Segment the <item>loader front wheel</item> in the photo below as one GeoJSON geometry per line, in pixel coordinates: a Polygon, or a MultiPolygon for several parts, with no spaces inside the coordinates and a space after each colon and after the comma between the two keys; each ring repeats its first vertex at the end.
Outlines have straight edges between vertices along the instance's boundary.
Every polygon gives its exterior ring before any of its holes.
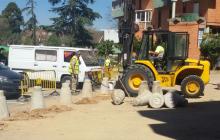
{"type": "Polygon", "coordinates": [[[181,83],[181,89],[183,93],[186,97],[193,98],[197,98],[203,94],[204,90],[204,83],[199,76],[193,75],[191,75],[183,79],[183,81],[181,83]]]}
{"type": "Polygon", "coordinates": [[[152,84],[154,80],[154,78],[153,74],[150,69],[144,66],[140,65],[133,65],[128,68],[127,69],[124,73],[122,79],[124,85],[126,89],[131,95],[132,96],[134,97],[138,95],[138,91],[140,86],[143,80],[144,81],[148,81],[148,84],[151,89],[152,84]]]}

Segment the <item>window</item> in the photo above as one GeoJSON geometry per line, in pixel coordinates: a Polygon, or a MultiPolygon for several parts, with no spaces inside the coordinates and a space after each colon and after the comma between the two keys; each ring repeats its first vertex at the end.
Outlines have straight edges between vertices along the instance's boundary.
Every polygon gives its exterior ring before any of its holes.
{"type": "Polygon", "coordinates": [[[218,0],[209,0],[209,8],[214,9],[216,9],[216,1],[218,0]]]}
{"type": "Polygon", "coordinates": [[[81,55],[87,67],[88,66],[99,66],[97,55],[94,51],[86,50],[80,50],[81,55]]]}
{"type": "Polygon", "coordinates": [[[176,40],[174,48],[174,57],[181,59],[183,59],[187,57],[187,52],[188,54],[187,50],[188,44],[188,34],[183,33],[180,33],[176,34],[176,40]]]}
{"type": "Polygon", "coordinates": [[[152,10],[136,10],[136,22],[151,22],[152,18],[152,10]]]}
{"type": "Polygon", "coordinates": [[[55,50],[36,50],[35,53],[35,60],[38,61],[47,61],[56,62],[57,60],[57,51],[55,50]]]}
{"type": "Polygon", "coordinates": [[[75,52],[71,51],[64,51],[64,62],[70,62],[70,61],[74,54],[73,53],[75,52]]]}
{"type": "MultiPolygon", "coordinates": [[[[92,51],[88,50],[80,50],[80,53],[82,58],[85,63],[86,66],[99,66],[97,55],[97,54],[92,51]]],[[[64,62],[70,62],[71,58],[73,57],[74,53],[73,51],[64,51],[64,62]]]]}

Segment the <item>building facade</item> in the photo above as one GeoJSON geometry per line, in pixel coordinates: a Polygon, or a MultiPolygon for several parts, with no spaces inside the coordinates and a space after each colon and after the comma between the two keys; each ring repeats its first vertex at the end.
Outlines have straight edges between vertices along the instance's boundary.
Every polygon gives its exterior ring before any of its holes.
{"type": "Polygon", "coordinates": [[[201,44],[203,34],[209,32],[216,33],[220,33],[220,0],[136,0],[136,7],[135,22],[139,25],[140,31],[135,35],[139,38],[141,38],[143,30],[147,30],[148,26],[154,29],[161,29],[173,31],[178,32],[189,32],[189,58],[199,59],[200,55],[200,42],[201,44]]]}

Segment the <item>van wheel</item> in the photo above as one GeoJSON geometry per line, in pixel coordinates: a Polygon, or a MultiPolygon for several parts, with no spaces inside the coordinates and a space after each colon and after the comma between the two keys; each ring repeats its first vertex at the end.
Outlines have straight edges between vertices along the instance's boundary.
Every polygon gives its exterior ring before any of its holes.
{"type": "Polygon", "coordinates": [[[64,84],[66,81],[70,81],[71,82],[72,81],[72,77],[70,76],[64,76],[61,80],[61,87],[63,82],[64,84]]]}

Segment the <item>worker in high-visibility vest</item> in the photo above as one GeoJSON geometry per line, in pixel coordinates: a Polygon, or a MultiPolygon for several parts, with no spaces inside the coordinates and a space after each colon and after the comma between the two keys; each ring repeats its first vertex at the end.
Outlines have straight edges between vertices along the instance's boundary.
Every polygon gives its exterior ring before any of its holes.
{"type": "Polygon", "coordinates": [[[79,67],[80,61],[79,63],[80,52],[73,52],[73,55],[70,61],[69,72],[71,75],[72,76],[71,89],[73,93],[77,92],[77,88],[76,90],[78,83],[78,77],[79,71],[79,67]]]}
{"type": "Polygon", "coordinates": [[[110,68],[111,64],[111,58],[110,60],[109,56],[107,56],[104,63],[105,77],[109,77],[107,78],[111,79],[111,72],[110,68]]]}

